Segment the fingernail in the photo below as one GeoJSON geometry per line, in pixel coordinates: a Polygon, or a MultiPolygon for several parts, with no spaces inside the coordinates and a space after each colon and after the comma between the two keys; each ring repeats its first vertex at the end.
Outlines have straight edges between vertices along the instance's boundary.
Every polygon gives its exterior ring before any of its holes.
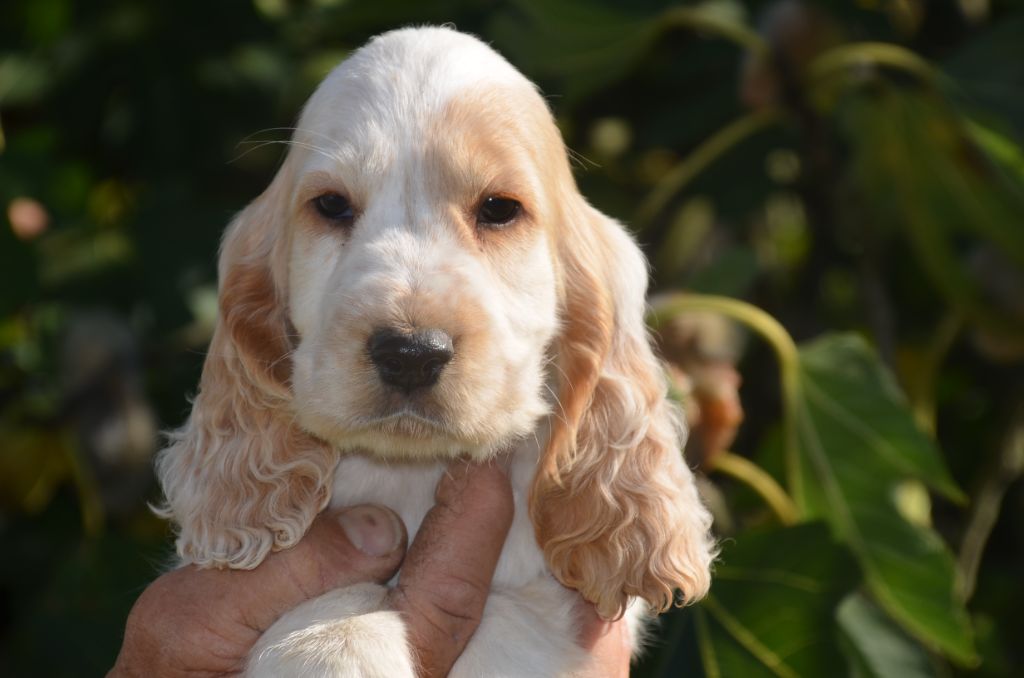
{"type": "Polygon", "coordinates": [[[338,520],[348,539],[358,549],[371,557],[381,557],[392,553],[399,547],[403,532],[396,515],[383,507],[372,505],[363,505],[346,509],[339,515],[338,520]]]}

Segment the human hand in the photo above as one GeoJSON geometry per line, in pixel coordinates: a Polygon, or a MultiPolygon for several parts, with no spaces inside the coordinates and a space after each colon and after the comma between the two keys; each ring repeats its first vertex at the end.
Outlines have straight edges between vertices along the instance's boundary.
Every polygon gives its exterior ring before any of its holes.
{"type": "Polygon", "coordinates": [[[595,606],[581,599],[578,607],[581,624],[579,644],[591,654],[591,664],[580,674],[580,678],[628,678],[630,670],[631,648],[627,625],[624,617],[614,621],[605,621],[598,615],[595,606]]]}
{"type": "MultiPolygon", "coordinates": [[[[507,477],[494,467],[460,463],[453,464],[437,489],[434,506],[426,517],[401,569],[398,584],[389,597],[392,607],[405,613],[410,638],[420,663],[420,676],[445,676],[464,649],[481,618],[495,568],[510,525],[514,509],[507,477]],[[489,506],[494,512],[490,517],[477,515],[481,506],[489,506]]],[[[630,649],[625,619],[609,622],[600,619],[593,605],[579,598],[580,644],[592,654],[593,662],[579,678],[623,678],[629,675],[630,649]]]]}
{"type": "Polygon", "coordinates": [[[108,678],[132,676],[217,676],[234,674],[243,671],[248,653],[260,636],[279,616],[307,600],[337,588],[364,582],[385,583],[394,573],[404,556],[405,530],[396,516],[385,508],[366,505],[320,514],[302,540],[290,549],[273,553],[254,570],[222,570],[185,567],[163,574],[145,589],[128,616],[122,648],[108,678]]]}
{"type": "MultiPolygon", "coordinates": [[[[383,583],[391,578],[405,557],[398,585],[391,596],[392,607],[404,613],[422,675],[445,676],[461,653],[480,620],[493,573],[512,519],[513,505],[506,474],[495,466],[455,463],[439,484],[435,506],[428,514],[406,556],[406,531],[397,515],[382,506],[357,506],[321,514],[297,546],[270,555],[260,566],[251,571],[183,568],[162,575],[145,590],[129,614],[123,646],[109,677],[146,676],[212,676],[241,672],[251,649],[262,633],[283,613],[330,590],[363,582],[383,583]]],[[[597,642],[610,635],[590,630],[584,634],[600,657],[615,643],[597,642]]],[[[626,673],[601,672],[593,675],[628,675],[628,648],[625,653],[626,673]]]]}

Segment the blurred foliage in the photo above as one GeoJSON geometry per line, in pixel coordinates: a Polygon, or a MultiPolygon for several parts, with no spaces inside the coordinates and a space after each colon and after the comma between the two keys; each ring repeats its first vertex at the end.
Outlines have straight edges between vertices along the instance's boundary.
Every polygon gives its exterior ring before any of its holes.
{"type": "Polygon", "coordinates": [[[658,0],[441,0],[437,2],[341,0],[112,1],[10,0],[0,5],[0,365],[0,541],[0,675],[97,675],[110,666],[131,602],[171,555],[167,530],[145,507],[157,495],[149,469],[159,430],[185,418],[215,314],[215,252],[224,223],[269,182],[301,104],[330,67],[373,34],[404,24],[451,22],[490,41],[545,91],[578,165],[580,188],[599,208],[630,223],[655,265],[652,318],[695,426],[689,457],[712,481],[701,483],[724,545],[711,596],[702,605],[670,613],[637,676],[1024,676],[1020,631],[1024,606],[1024,490],[1019,479],[1024,463],[1024,6],[1019,0],[714,0],[672,3],[658,0]],[[670,351],[672,327],[709,314],[740,324],[752,341],[696,321],[679,356],[670,351]]]}

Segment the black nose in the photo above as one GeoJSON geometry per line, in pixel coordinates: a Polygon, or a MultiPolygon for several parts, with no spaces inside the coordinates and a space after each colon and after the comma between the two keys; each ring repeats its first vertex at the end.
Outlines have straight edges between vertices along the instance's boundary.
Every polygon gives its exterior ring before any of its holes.
{"type": "Polygon", "coordinates": [[[383,382],[409,392],[418,388],[430,386],[437,382],[441,372],[454,355],[451,337],[443,331],[436,329],[422,330],[411,333],[402,333],[388,328],[373,333],[368,342],[368,352],[383,382]]]}

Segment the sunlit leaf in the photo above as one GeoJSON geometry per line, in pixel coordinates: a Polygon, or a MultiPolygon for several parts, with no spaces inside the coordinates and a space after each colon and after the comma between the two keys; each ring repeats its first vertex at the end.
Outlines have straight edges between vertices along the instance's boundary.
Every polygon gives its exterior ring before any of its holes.
{"type": "Polygon", "coordinates": [[[800,347],[802,383],[808,408],[805,412],[807,423],[815,426],[816,432],[826,434],[844,450],[854,450],[859,459],[883,469],[886,476],[880,481],[895,484],[906,477],[919,479],[950,499],[962,502],[965,498],[962,491],[953,481],[934,442],[918,428],[903,394],[895,380],[870,347],[856,335],[842,334],[824,337],[800,347]]]}
{"type": "Polygon", "coordinates": [[[990,158],[998,162],[1006,171],[1011,173],[1019,188],[1024,189],[1024,147],[1015,142],[1007,136],[992,128],[984,125],[977,121],[969,120],[966,126],[966,130],[971,139],[988,154],[990,158]]]}
{"type": "Polygon", "coordinates": [[[869,588],[886,611],[917,637],[962,663],[969,664],[976,660],[969,625],[962,602],[954,596],[954,560],[940,537],[930,529],[907,522],[898,512],[894,496],[901,482],[909,478],[918,479],[949,498],[959,500],[964,497],[950,477],[935,445],[918,429],[899,389],[866,343],[851,334],[825,337],[800,348],[800,392],[796,416],[807,514],[828,520],[837,536],[848,545],[858,558],[869,588]]]}

